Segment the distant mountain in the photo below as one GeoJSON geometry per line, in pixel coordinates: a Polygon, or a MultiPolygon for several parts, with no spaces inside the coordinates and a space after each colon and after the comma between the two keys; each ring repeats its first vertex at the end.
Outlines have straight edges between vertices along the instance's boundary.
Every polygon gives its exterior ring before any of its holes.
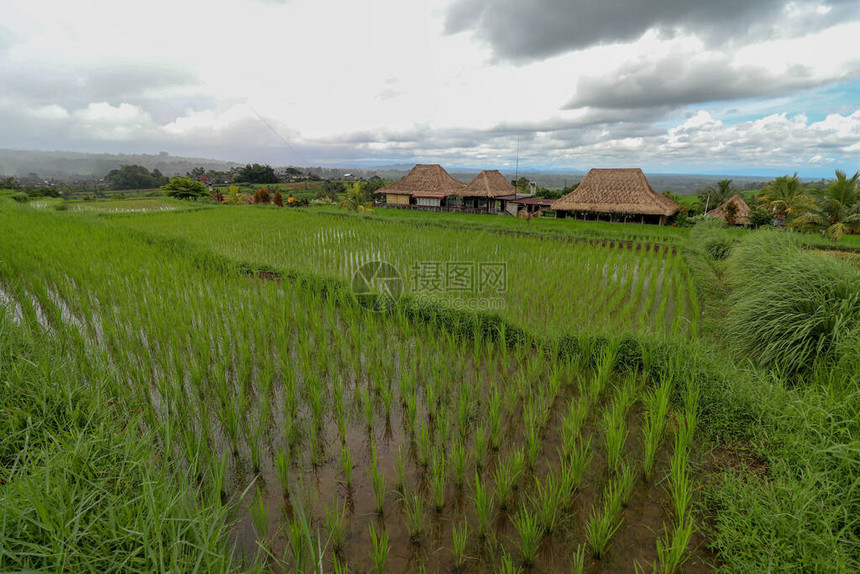
{"type": "Polygon", "coordinates": [[[191,158],[172,156],[164,152],[157,154],[123,154],[89,153],[58,151],[37,151],[0,149],[0,176],[8,176],[25,177],[34,173],[40,177],[67,180],[102,178],[110,171],[125,164],[134,164],[141,165],[151,170],[159,169],[164,175],[185,174],[195,167],[202,167],[206,169],[225,170],[244,164],[204,158],[191,158]]]}

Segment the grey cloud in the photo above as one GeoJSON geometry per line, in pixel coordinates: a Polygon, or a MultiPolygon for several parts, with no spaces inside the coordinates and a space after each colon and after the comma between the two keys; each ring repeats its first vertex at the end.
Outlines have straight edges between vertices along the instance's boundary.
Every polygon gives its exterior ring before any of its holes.
{"type": "MultiPolygon", "coordinates": [[[[526,0],[500,0],[493,2],[482,0],[457,0],[448,11],[445,25],[448,33],[470,31],[493,48],[496,54],[504,59],[520,62],[529,61],[595,45],[636,40],[651,28],[670,35],[680,30],[688,30],[715,42],[723,42],[767,29],[773,30],[778,24],[782,33],[786,32],[785,23],[779,23],[788,0],[526,0]]],[[[812,13],[793,23],[799,33],[810,31],[848,16],[855,18],[859,16],[856,0],[824,0],[833,9],[827,14],[812,13]]],[[[816,6],[818,2],[800,0],[793,5],[816,6]]]]}
{"type": "MultiPolygon", "coordinates": [[[[676,106],[713,101],[721,101],[755,97],[773,96],[819,85],[824,82],[819,78],[814,77],[814,70],[799,66],[785,74],[775,74],[762,67],[748,66],[741,68],[734,68],[727,57],[712,58],[706,61],[693,60],[685,54],[678,53],[664,59],[652,61],[645,60],[628,63],[612,73],[599,77],[583,78],[578,84],[576,94],[565,108],[596,107],[608,109],[624,109],[663,106],[676,106]]],[[[840,79],[860,74],[860,63],[853,68],[846,71],[840,79]]]]}
{"type": "Polygon", "coordinates": [[[148,94],[166,88],[195,86],[199,82],[195,75],[182,67],[172,65],[142,64],[113,64],[107,65],[67,69],[40,69],[8,67],[0,75],[0,97],[19,99],[28,103],[46,105],[55,104],[68,108],[83,107],[92,102],[106,101],[111,103],[128,102],[130,98],[148,94]]]}

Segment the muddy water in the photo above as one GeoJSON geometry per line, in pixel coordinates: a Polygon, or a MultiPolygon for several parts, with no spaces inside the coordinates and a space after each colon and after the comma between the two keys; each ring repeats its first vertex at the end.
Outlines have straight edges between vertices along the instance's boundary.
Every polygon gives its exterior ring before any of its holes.
{"type": "MultiPolygon", "coordinates": [[[[497,508],[490,538],[479,540],[472,479],[477,471],[490,492],[494,491],[493,471],[501,458],[524,445],[522,423],[516,415],[509,420],[500,451],[489,451],[481,471],[469,460],[464,488],[456,487],[449,467],[444,509],[438,513],[432,510],[429,471],[418,465],[414,443],[399,406],[394,408],[390,422],[378,417],[369,431],[360,412],[354,412],[345,443],[354,460],[351,489],[343,484],[340,460],[341,444],[334,421],[327,421],[324,431],[326,455],[323,463],[314,468],[303,446],[292,453],[293,499],[284,498],[271,462],[265,457],[257,483],[262,490],[269,514],[269,536],[265,544],[269,552],[278,559],[268,563],[273,571],[293,571],[294,567],[285,527],[296,503],[302,504],[300,481],[304,480],[309,489],[312,523],[324,548],[324,570],[332,570],[334,555],[327,543],[326,508],[346,504],[345,541],[340,558],[354,572],[370,572],[373,568],[369,525],[388,533],[390,548],[386,572],[416,572],[422,567],[428,572],[452,572],[455,564],[452,548],[452,525],[467,522],[469,531],[464,572],[497,572],[504,552],[519,560],[518,535],[507,512],[497,508]],[[417,545],[409,538],[399,492],[395,491],[397,447],[406,453],[406,494],[419,492],[425,501],[422,539],[417,545]],[[383,512],[378,514],[369,473],[371,437],[376,447],[379,468],[384,477],[387,490],[383,512]]],[[[640,475],[628,506],[622,509],[623,522],[603,559],[587,558],[587,572],[634,572],[636,564],[647,570],[656,559],[656,540],[671,521],[664,489],[658,482],[665,473],[657,472],[655,482],[647,483],[640,475]]],[[[609,480],[599,427],[600,410],[610,402],[604,395],[592,408],[582,436],[591,439],[594,456],[571,510],[561,518],[559,529],[543,539],[533,572],[569,572],[571,558],[579,544],[585,544],[585,525],[592,506],[602,504],[603,490],[609,480]]],[[[530,485],[557,466],[557,450],[561,448],[562,413],[575,393],[572,385],[565,385],[554,402],[537,467],[524,474],[508,508],[516,508],[533,493],[530,485]]],[[[236,508],[237,525],[233,537],[247,557],[257,552],[258,538],[249,515],[247,499],[236,508]]],[[[636,404],[628,416],[629,436],[626,445],[626,459],[634,464],[642,464],[641,407],[636,404]]],[[[253,475],[246,465],[247,455],[241,452],[233,471],[234,494],[247,487],[253,475]]],[[[685,571],[706,571],[708,557],[696,548],[685,571]]],[[[658,469],[667,469],[671,449],[665,444],[658,458],[658,469]]],[[[272,440],[268,448],[273,452],[286,448],[286,440],[272,440]]],[[[419,419],[427,420],[426,410],[419,408],[419,419]]],[[[500,375],[496,372],[486,372],[487,380],[500,375]]],[[[701,546],[700,538],[692,546],[701,546]]]]}

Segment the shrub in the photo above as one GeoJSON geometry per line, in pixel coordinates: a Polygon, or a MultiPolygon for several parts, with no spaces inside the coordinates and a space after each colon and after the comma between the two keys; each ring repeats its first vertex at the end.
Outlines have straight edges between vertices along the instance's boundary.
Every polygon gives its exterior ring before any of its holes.
{"type": "Polygon", "coordinates": [[[816,362],[838,360],[841,348],[848,350],[860,324],[860,271],[853,265],[822,252],[803,251],[795,238],[787,233],[763,230],[750,235],[736,251],[729,262],[729,279],[735,287],[731,300],[728,327],[730,338],[740,351],[752,357],[758,364],[792,375],[808,371],[815,366],[816,362]]]}
{"type": "Polygon", "coordinates": [[[271,200],[271,197],[267,188],[261,188],[256,191],[254,195],[254,204],[269,204],[271,200]]]}
{"type": "Polygon", "coordinates": [[[26,193],[20,192],[18,192],[11,195],[11,196],[13,200],[19,203],[25,203],[29,201],[30,197],[26,193]]]}
{"type": "Polygon", "coordinates": [[[190,199],[194,200],[205,197],[208,193],[206,186],[202,183],[191,179],[187,177],[173,177],[168,184],[164,185],[160,188],[166,196],[178,199],[190,199]]]}
{"type": "Polygon", "coordinates": [[[733,245],[733,240],[725,223],[718,219],[710,218],[712,219],[703,219],[698,222],[692,230],[690,235],[692,240],[699,245],[707,254],[711,258],[715,260],[725,260],[729,255],[733,245]]]}

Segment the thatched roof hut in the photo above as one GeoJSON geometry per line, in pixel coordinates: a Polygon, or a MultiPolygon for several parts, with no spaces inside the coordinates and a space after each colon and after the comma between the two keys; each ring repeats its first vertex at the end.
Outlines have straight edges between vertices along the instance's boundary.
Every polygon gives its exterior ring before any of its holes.
{"type": "Polygon", "coordinates": [[[749,214],[750,216],[750,208],[741,195],[737,194],[727,200],[717,208],[709,211],[708,213],[713,216],[724,221],[726,220],[726,209],[728,205],[733,203],[736,209],[734,225],[750,225],[749,214]]]}
{"type": "Polygon", "coordinates": [[[461,191],[457,192],[457,195],[464,197],[496,198],[500,196],[516,195],[517,189],[497,170],[483,170],[461,191]]]}
{"type": "Polygon", "coordinates": [[[400,180],[387,186],[380,188],[376,193],[391,195],[405,195],[410,196],[418,194],[427,195],[437,195],[444,196],[458,194],[465,188],[465,184],[451,177],[441,165],[435,164],[417,164],[409,173],[400,180]]]}
{"type": "Polygon", "coordinates": [[[614,214],[650,216],[659,216],[661,223],[681,209],[679,204],[655,192],[648,182],[642,170],[638,168],[626,168],[622,169],[591,169],[576,189],[552,203],[552,210],[559,212],[588,212],[602,214],[614,214]]]}

